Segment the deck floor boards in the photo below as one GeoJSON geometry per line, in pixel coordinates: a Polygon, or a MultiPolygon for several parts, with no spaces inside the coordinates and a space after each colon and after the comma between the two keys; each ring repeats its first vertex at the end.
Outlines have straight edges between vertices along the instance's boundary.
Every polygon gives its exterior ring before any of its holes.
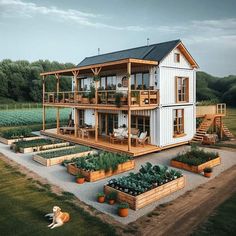
{"type": "Polygon", "coordinates": [[[158,146],[147,144],[143,147],[144,146],[132,146],[130,151],[128,151],[128,145],[126,144],[120,144],[118,143],[114,144],[110,143],[108,139],[106,140],[105,138],[101,137],[98,138],[98,142],[95,142],[95,138],[92,137],[83,139],[78,137],[77,138],[73,135],[69,135],[67,134],[65,135],[56,133],[56,129],[48,129],[44,131],[41,131],[41,134],[52,137],[62,139],[64,140],[73,142],[77,144],[81,144],[85,145],[99,149],[106,150],[106,151],[119,152],[125,153],[134,156],[139,156],[158,151],[162,150],[158,146]]]}

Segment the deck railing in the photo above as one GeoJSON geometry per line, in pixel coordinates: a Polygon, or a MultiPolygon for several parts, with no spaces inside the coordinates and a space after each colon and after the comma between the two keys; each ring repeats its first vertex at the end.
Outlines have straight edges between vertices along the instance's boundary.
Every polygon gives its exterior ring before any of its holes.
{"type": "MultiPolygon", "coordinates": [[[[91,91],[81,91],[73,92],[69,91],[63,92],[45,92],[44,97],[44,103],[57,104],[65,104],[69,103],[78,104],[83,104],[88,105],[86,104],[94,105],[92,104],[101,105],[112,105],[121,106],[128,105],[128,90],[118,89],[120,90],[98,90],[97,92],[91,91]]],[[[158,105],[159,103],[159,90],[131,90],[131,100],[130,102],[131,106],[137,106],[158,105]]]]}
{"type": "Polygon", "coordinates": [[[196,106],[196,116],[198,117],[202,117],[206,115],[220,115],[225,116],[226,114],[226,104],[224,103],[220,103],[222,104],[204,105],[196,106]]]}

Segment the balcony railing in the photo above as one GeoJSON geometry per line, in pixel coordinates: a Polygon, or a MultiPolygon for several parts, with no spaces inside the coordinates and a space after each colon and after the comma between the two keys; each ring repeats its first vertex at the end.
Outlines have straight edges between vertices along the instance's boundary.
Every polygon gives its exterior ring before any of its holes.
{"type": "MultiPolygon", "coordinates": [[[[97,93],[93,91],[61,92],[58,93],[54,92],[46,92],[44,95],[44,103],[61,104],[70,104],[93,105],[112,105],[120,107],[121,106],[128,106],[128,90],[98,90],[97,93]]],[[[159,90],[131,90],[130,105],[133,106],[138,106],[159,105],[159,90]]]]}
{"type": "Polygon", "coordinates": [[[226,104],[224,103],[220,103],[222,104],[205,105],[197,105],[196,108],[196,116],[198,117],[202,117],[206,115],[212,115],[225,116],[226,114],[226,104]]]}

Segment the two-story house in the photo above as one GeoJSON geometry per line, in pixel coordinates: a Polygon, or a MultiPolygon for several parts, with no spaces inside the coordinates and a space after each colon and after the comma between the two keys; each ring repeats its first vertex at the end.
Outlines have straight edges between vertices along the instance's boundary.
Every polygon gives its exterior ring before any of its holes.
{"type": "Polygon", "coordinates": [[[198,65],[180,40],[166,42],[119,51],[85,58],[76,68],[42,73],[43,81],[43,134],[106,150],[122,152],[136,156],[187,143],[191,140],[196,132],[196,71],[198,65]],[[45,130],[45,123],[46,107],[55,107],[57,111],[57,129],[45,130]],[[65,127],[61,127],[59,120],[60,110],[63,106],[72,108],[72,122],[65,127]],[[72,76],[72,91],[59,91],[59,84],[63,76],[72,76]],[[45,92],[45,81],[49,75],[54,75],[57,82],[56,92],[45,92]]]}

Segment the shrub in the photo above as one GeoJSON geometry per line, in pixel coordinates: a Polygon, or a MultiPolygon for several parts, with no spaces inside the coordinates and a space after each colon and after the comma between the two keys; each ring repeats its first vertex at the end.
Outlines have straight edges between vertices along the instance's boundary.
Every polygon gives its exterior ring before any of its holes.
{"type": "Polygon", "coordinates": [[[84,176],[80,173],[79,172],[76,176],[76,178],[84,178],[84,176]]]}
{"type": "Polygon", "coordinates": [[[102,192],[98,192],[100,193],[97,193],[97,197],[104,197],[106,195],[102,192]]]}
{"type": "Polygon", "coordinates": [[[129,204],[126,202],[122,202],[118,205],[118,209],[125,209],[129,208],[129,204]]]}
{"type": "Polygon", "coordinates": [[[28,128],[14,128],[16,129],[12,129],[6,130],[1,132],[1,136],[4,138],[9,139],[15,139],[25,137],[33,137],[37,135],[31,134],[32,130],[28,128]]]}
{"type": "Polygon", "coordinates": [[[173,158],[173,160],[185,163],[190,165],[197,166],[202,164],[206,162],[214,159],[218,157],[220,155],[216,152],[208,152],[203,149],[201,149],[196,146],[194,146],[192,145],[190,150],[183,153],[182,154],[178,154],[177,157],[173,158]]]}
{"type": "Polygon", "coordinates": [[[106,196],[107,200],[116,200],[117,198],[117,192],[113,191],[111,192],[106,196]]]}
{"type": "Polygon", "coordinates": [[[204,172],[207,173],[212,173],[213,171],[214,170],[210,167],[206,167],[205,169],[204,167],[204,172]]]}

